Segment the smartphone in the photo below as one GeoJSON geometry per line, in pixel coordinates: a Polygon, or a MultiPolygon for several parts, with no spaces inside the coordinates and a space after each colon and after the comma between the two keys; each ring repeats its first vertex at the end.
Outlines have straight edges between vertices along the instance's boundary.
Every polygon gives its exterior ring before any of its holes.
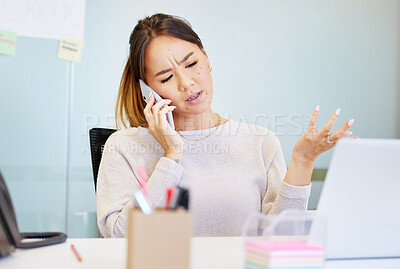
{"type": "MultiPolygon", "coordinates": [[[[143,99],[147,104],[150,96],[150,93],[153,93],[153,95],[155,98],[155,102],[157,102],[161,100],[162,99],[159,94],[146,84],[141,80],[139,80],[141,91],[143,99]]],[[[172,112],[168,112],[167,115],[167,120],[173,129],[175,129],[172,112]]]]}

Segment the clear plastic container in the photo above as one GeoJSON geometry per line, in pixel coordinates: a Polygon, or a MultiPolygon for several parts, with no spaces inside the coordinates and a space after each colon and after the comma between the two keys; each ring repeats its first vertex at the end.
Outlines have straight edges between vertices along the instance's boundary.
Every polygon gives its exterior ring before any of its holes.
{"type": "Polygon", "coordinates": [[[323,268],[325,258],[326,226],[326,222],[324,218],[314,213],[303,211],[292,210],[285,211],[278,215],[268,215],[257,213],[250,215],[245,222],[242,228],[242,235],[244,239],[245,268],[285,268],[285,266],[291,266],[291,268],[323,268]]]}

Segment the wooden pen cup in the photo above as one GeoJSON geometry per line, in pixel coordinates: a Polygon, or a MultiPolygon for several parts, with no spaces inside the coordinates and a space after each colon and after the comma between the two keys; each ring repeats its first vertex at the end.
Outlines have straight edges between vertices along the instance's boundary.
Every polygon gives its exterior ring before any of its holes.
{"type": "Polygon", "coordinates": [[[127,269],[190,269],[190,247],[193,228],[193,221],[191,212],[182,209],[178,209],[173,211],[162,209],[156,209],[152,213],[147,215],[137,208],[131,208],[129,212],[127,237],[128,241],[127,254],[127,269]]]}

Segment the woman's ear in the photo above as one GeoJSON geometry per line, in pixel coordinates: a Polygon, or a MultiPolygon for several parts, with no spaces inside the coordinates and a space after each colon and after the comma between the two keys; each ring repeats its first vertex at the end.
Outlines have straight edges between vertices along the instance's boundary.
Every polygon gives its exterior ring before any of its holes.
{"type": "Polygon", "coordinates": [[[207,64],[210,65],[210,64],[207,53],[206,52],[203,48],[202,51],[204,53],[206,60],[207,64]]]}

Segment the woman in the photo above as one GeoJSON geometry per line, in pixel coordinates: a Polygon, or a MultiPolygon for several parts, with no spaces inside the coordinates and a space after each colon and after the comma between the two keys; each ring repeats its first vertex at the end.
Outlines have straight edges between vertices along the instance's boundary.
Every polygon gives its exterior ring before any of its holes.
{"type": "Polygon", "coordinates": [[[194,218],[194,235],[199,236],[229,236],[240,235],[240,227],[250,212],[276,214],[286,209],[306,209],[311,186],[310,181],[315,159],[322,153],[332,148],[339,139],[350,134],[348,130],[355,120],[349,120],[336,132],[329,134],[341,110],[335,111],[326,125],[320,130],[315,130],[320,106],[315,109],[307,131],[297,142],[287,171],[280,144],[276,136],[265,128],[222,118],[211,109],[213,90],[210,62],[199,37],[183,19],[163,14],[155,14],[138,22],[130,37],[130,52],[121,81],[116,110],[116,116],[126,128],[113,134],[106,143],[98,176],[97,197],[98,221],[99,230],[104,237],[125,237],[127,228],[127,210],[133,203],[133,193],[141,188],[136,168],[138,160],[143,160],[149,177],[147,187],[152,206],[164,208],[166,188],[179,183],[190,190],[191,199],[190,205],[194,218]],[[152,95],[147,104],[142,100],[139,83],[140,78],[163,98],[156,103],[152,95]],[[173,113],[175,129],[167,122],[166,115],[169,111],[173,113]]]}

